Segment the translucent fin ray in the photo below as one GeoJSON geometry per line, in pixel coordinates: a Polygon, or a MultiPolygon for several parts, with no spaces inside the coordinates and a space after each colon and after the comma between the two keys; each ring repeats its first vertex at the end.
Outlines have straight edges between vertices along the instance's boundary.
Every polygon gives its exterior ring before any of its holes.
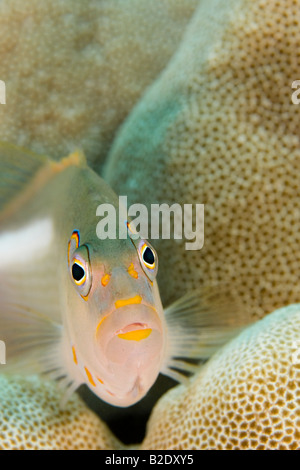
{"type": "Polygon", "coordinates": [[[162,374],[167,376],[176,381],[183,384],[188,384],[189,380],[187,376],[186,376],[180,372],[166,366],[161,371],[162,374]]]}
{"type": "Polygon", "coordinates": [[[220,348],[238,334],[247,323],[245,319],[246,315],[242,307],[241,308],[227,290],[217,288],[209,291],[204,290],[194,291],[186,295],[177,301],[165,310],[168,333],[168,345],[165,363],[163,366],[162,373],[174,378],[173,368],[180,370],[184,373],[193,373],[200,367],[192,363],[188,360],[203,361],[209,358],[220,348]]]}

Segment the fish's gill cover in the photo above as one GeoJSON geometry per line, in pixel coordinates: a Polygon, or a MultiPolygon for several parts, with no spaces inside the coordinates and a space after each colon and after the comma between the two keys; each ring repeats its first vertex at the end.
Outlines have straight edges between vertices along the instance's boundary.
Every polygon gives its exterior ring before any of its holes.
{"type": "Polygon", "coordinates": [[[199,251],[186,251],[184,242],[176,243],[172,240],[156,240],[154,245],[159,254],[160,265],[158,280],[164,305],[178,298],[189,290],[201,286],[207,287],[229,283],[251,318],[259,318],[279,307],[299,301],[300,229],[299,223],[300,203],[299,193],[300,141],[299,133],[300,107],[292,103],[292,83],[299,78],[300,48],[300,0],[267,1],[263,0],[202,0],[190,24],[179,49],[167,67],[129,116],[115,141],[108,159],[105,177],[118,194],[128,194],[128,203],[191,203],[205,204],[204,247],[199,251]]]}
{"type": "Polygon", "coordinates": [[[148,423],[148,431],[141,449],[184,449],[188,450],[195,449],[299,449],[300,443],[300,304],[279,309],[245,330],[215,355],[194,378],[188,387],[180,386],[168,392],[157,404],[148,423]]]}

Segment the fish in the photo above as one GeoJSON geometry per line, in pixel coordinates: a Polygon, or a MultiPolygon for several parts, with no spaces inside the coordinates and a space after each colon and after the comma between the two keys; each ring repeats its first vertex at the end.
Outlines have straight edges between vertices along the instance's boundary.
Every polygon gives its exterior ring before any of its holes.
{"type": "Polygon", "coordinates": [[[1,373],[37,374],[57,381],[64,391],[62,405],[66,404],[70,396],[80,385],[85,384],[102,400],[117,407],[128,407],[142,399],[149,391],[160,373],[168,376],[179,382],[186,382],[198,367],[198,362],[207,359],[237,333],[236,309],[218,291],[204,294],[202,289],[187,294],[167,308],[163,307],[157,281],[158,255],[148,240],[140,238],[130,220],[121,217],[117,221],[127,227],[127,237],[99,239],[96,230],[98,221],[97,208],[100,204],[110,204],[117,208],[119,203],[118,197],[105,181],[89,167],[83,153],[79,149],[58,161],[2,141],[0,145],[0,337],[6,345],[6,365],[2,367],[1,373]]]}

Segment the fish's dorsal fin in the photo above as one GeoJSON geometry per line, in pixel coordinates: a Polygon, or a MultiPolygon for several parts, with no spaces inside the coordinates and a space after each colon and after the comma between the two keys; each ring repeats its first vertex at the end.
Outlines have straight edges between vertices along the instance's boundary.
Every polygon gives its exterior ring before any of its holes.
{"type": "Polygon", "coordinates": [[[12,215],[38,192],[48,181],[67,168],[71,166],[86,167],[86,161],[85,157],[81,151],[75,151],[68,156],[59,161],[55,161],[44,155],[38,155],[26,149],[4,142],[0,142],[0,223],[5,219],[12,215]]]}

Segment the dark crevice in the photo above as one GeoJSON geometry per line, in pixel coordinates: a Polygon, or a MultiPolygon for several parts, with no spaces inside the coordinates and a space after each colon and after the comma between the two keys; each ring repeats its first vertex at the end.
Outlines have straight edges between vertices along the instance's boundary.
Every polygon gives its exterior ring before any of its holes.
{"type": "Polygon", "coordinates": [[[88,406],[104,421],[119,440],[127,445],[134,444],[142,442],[145,436],[147,423],[152,410],[159,398],[168,390],[178,384],[170,378],[160,375],[154,385],[145,397],[139,402],[132,406],[125,408],[116,407],[104,402],[91,392],[87,386],[83,385],[79,388],[78,393],[88,406]]]}

